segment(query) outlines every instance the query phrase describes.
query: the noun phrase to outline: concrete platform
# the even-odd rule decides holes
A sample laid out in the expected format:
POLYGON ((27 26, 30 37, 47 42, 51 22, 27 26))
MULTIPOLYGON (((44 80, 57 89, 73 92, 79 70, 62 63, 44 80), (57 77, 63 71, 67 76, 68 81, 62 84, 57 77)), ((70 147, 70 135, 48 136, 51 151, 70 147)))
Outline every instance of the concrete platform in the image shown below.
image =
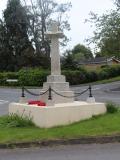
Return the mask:
POLYGON ((98 115, 103 114, 106 112, 106 108, 104 103, 89 103, 80 101, 76 101, 72 103, 65 103, 57 104, 53 106, 39 107, 35 105, 22 104, 18 103, 11 103, 9 106, 9 114, 13 113, 17 113, 19 115, 28 116, 32 118, 34 123, 36 124, 36 126, 43 128, 48 128, 62 125, 66 125, 74 123, 79 121, 88 119, 95 115, 98 115))

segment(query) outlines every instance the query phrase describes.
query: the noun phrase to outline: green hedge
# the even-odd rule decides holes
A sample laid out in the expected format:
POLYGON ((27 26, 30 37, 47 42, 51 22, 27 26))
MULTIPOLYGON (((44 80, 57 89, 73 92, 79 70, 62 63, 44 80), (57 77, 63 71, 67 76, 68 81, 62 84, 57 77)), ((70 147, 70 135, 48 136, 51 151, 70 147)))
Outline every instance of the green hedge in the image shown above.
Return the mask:
POLYGON ((38 69, 32 69, 28 70, 27 71, 25 70, 20 70, 18 73, 19 76, 18 77, 19 83, 22 87, 22 85, 27 86, 42 86, 43 84, 44 81, 45 83, 47 75, 51 74, 50 73, 49 71, 38 69))
MULTIPOLYGON (((28 86, 41 86, 44 84, 42 83, 46 81, 47 74, 48 76, 50 73, 51 72, 46 70, 40 69, 23 69, 18 72, 6 72, 0 73, 0 85, 3 86, 23 86, 21 85, 28 86), (11 82, 6 82, 7 79, 18 79, 18 82, 10 83, 11 82)), ((102 68, 98 71, 88 71, 83 68, 81 68, 78 70, 73 71, 69 70, 62 71, 62 74, 66 76, 66 80, 72 85, 75 85, 85 83, 93 82, 98 80, 102 80, 118 76, 120 75, 120 67, 119 65, 117 66, 107 66, 103 68, 102 68)))

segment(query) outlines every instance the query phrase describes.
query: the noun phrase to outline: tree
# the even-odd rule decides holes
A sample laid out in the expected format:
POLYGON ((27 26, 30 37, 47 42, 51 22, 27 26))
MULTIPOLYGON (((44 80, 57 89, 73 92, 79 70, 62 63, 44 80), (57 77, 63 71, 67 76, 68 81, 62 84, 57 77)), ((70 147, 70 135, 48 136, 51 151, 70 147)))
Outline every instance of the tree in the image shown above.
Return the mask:
POLYGON ((73 70, 77 69, 77 64, 74 59, 73 56, 72 52, 70 50, 66 50, 66 52, 65 52, 63 57, 62 58, 62 68, 65 69, 69 69, 73 70))
POLYGON ((8 68, 9 61, 10 63, 11 61, 11 57, 8 52, 8 49, 6 49, 7 47, 7 43, 6 39, 7 41, 6 36, 6 29, 4 25, 4 21, 3 23, 2 19, 0 19, 0 71, 2 71, 7 68, 8 68))
POLYGON ((33 55, 33 52, 29 53, 28 53, 30 50, 33 51, 32 48, 32 46, 29 40, 27 32, 28 32, 28 26, 26 16, 26 11, 22 5, 21 6, 20 0, 8 0, 7 8, 4 11, 4 18, 6 30, 7 46, 7 47, 9 51, 9 55, 11 55, 12 63, 12 65, 13 63, 15 68, 13 69, 18 69, 22 67, 27 65, 26 62, 26 58, 29 56, 26 56, 26 54, 33 55))
POLYGON ((115 0, 116 7, 117 6, 120 10, 120 0, 115 0))
POLYGON ((72 50, 66 50, 66 51, 63 56, 62 59, 62 67, 66 69, 70 69, 74 70, 79 68, 79 61, 87 59, 89 59, 93 58, 92 52, 91 52, 90 48, 88 48, 85 46, 81 44, 77 44, 72 50))
POLYGON ((74 59, 78 60, 89 59, 93 58, 92 52, 91 52, 90 48, 88 48, 85 46, 81 44, 77 44, 73 49, 72 51, 74 59))
MULTIPOLYGON (((0 59, 1 64, 1 68, 0 69, 7 70, 13 70, 11 71, 17 70, 23 67, 42 66, 46 68, 48 68, 50 63, 50 40, 48 40, 45 33, 47 29, 52 21, 53 20, 57 21, 59 26, 61 30, 68 29, 68 31, 70 27, 67 20, 67 12, 71 6, 70 3, 63 4, 59 4, 57 3, 53 0, 39 0, 33 1, 37 3, 35 3, 34 4, 32 0, 30 0, 31 4, 30 6, 27 6, 26 0, 8 0, 7 7, 4 11, 3 18, 3 23, 0 24, 0 42, 0 57, 5 57, 0 59), (24 1, 24 8, 22 2, 24 1)), ((64 43, 67 39, 65 36, 63 41, 64 43)))
POLYGON ((96 46, 100 49, 101 55, 109 56, 113 55, 119 58, 120 58, 120 14, 119 10, 111 10, 110 13, 103 14, 102 16, 98 16, 97 14, 91 13, 91 15, 90 22, 94 23, 96 27, 96 30, 94 32, 94 37, 93 37, 87 41, 92 42, 96 44, 96 46))
MULTIPOLYGON (((68 18, 67 13, 71 7, 71 4, 69 3, 63 4, 59 4, 57 3, 53 0, 37 0, 33 2, 34 1, 30 0, 31 4, 31 6, 27 7, 27 16, 29 20, 27 21, 31 22, 29 24, 29 34, 32 40, 33 45, 34 45, 36 50, 36 54, 44 56, 42 55, 44 55, 48 57, 50 56, 50 42, 46 37, 45 33, 47 29, 53 20, 57 21, 60 29, 63 30, 69 30, 70 28, 70 26, 68 22, 68 18)), ((65 35, 63 42, 62 40, 62 45, 65 45, 66 40, 67 42, 67 38, 65 35)), ((24 0, 25 5, 27 6, 27 2, 28 1, 24 0)))

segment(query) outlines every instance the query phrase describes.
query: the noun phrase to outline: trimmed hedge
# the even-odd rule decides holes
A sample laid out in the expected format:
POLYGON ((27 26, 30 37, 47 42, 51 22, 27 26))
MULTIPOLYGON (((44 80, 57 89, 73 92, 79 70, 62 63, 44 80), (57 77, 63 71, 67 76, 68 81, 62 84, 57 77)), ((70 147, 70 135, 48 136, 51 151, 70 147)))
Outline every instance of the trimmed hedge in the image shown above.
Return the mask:
MULTIPOLYGON (((46 77, 50 74, 50 71, 45 70, 41 69, 23 69, 18 72, 6 72, 0 73, 0 85, 3 86, 38 86, 42 86, 44 81, 46 81, 46 77), (18 82, 6 82, 7 79, 18 79, 18 82)), ((66 70, 62 71, 62 74, 66 76, 66 80, 72 85, 76 85, 86 83, 93 82, 98 80, 102 80, 118 76, 120 75, 120 66, 118 65, 116 66, 107 66, 103 68, 102 68, 98 71, 88 71, 83 68, 81 68, 78 70, 73 71, 69 70, 66 70)))
POLYGON ((25 71, 27 70, 20 70, 18 73, 19 76, 18 77, 19 84, 22 86, 22 85, 27 86, 41 86, 44 84, 42 83, 46 81, 46 77, 50 74, 50 72, 45 70, 39 69, 28 69, 30 70, 25 71))

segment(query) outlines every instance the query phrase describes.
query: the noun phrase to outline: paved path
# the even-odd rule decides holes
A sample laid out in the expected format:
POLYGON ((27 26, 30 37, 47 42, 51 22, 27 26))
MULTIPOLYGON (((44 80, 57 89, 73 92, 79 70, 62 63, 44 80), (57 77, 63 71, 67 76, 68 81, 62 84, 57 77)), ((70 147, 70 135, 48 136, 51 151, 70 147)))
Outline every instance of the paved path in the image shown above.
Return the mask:
MULTIPOLYGON (((120 81, 118 82, 116 82, 107 84, 95 85, 92 87, 93 93, 94 96, 97 102, 103 102, 112 101, 116 103, 120 104, 120 92, 112 92, 108 90, 120 87, 120 81)), ((19 100, 20 95, 21 97, 21 89, 16 89, 4 88, 0 88, 0 115, 7 114, 8 112, 8 104, 12 102, 18 102, 19 100)), ((76 92, 81 92, 85 90, 85 89, 89 87, 87 86, 74 86, 70 87, 76 92)), ((86 100, 86 99, 89 95, 88 91, 87 93, 86 93, 75 100, 86 100)), ((36 97, 31 96, 27 94, 25 95, 29 98, 27 99, 35 99, 36 97)), ((31 91, 36 92, 34 93, 39 93, 40 89, 32 89, 31 91)))
POLYGON ((64 146, 53 147, 49 148, 33 149, 24 149, 6 150, 0 150, 0 160, 120 160, 120 144, 116 144, 106 144, 102 145, 98 144, 84 145, 64 146))

